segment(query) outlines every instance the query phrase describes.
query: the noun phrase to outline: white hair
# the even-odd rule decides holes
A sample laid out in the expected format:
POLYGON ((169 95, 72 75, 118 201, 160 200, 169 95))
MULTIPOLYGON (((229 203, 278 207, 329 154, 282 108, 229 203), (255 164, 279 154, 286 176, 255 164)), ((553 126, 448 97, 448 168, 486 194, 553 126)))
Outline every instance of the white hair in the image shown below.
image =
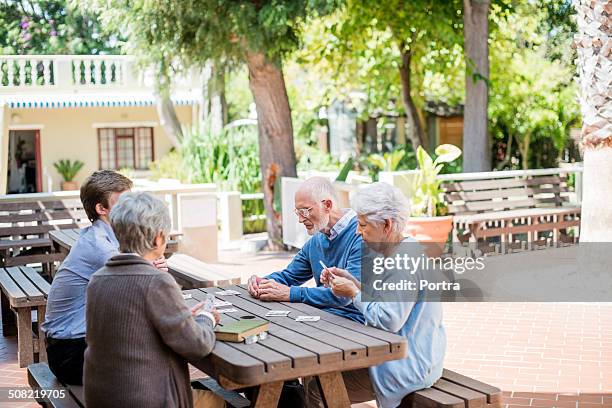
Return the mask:
POLYGON ((167 237, 171 226, 171 222, 168 210, 166 206, 162 201, 148 193, 142 192, 135 192, 133 193, 123 193, 110 212, 110 222, 120 246, 121 252, 136 253, 140 255, 144 255, 155 247, 155 237, 161 231, 165 237, 167 237))
POLYGON ((410 206, 409 201, 399 189, 383 182, 376 182, 361 187, 354 196, 351 201, 352 207, 358 215, 365 216, 368 221, 380 224, 387 220, 392 220, 393 229, 397 232, 402 232, 406 225, 410 211, 410 206))
POLYGON ((334 205, 337 203, 338 199, 334 188, 332 183, 326 177, 312 177, 308 179, 300 186, 299 191, 308 194, 312 199, 318 203, 324 200, 331 200, 334 205))

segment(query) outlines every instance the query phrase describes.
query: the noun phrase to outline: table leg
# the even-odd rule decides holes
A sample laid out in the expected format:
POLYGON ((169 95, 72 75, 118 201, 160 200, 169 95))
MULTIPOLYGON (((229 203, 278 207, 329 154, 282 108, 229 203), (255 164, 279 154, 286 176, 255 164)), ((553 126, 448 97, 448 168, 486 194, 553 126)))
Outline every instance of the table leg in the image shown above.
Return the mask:
POLYGON ((350 401, 348 395, 342 376, 341 372, 334 372, 316 376, 316 379, 321 391, 324 406, 328 408, 341 408, 350 407, 350 401))
POLYGON ((282 381, 278 381, 276 382, 263 384, 257 387, 256 388, 251 400, 251 407, 256 408, 277 408, 279 400, 284 382, 282 381))
POLYGON ((12 336, 17 334, 16 321, 15 315, 12 309, 11 309, 9 300, 7 296, 0 289, 0 304, 1 308, 2 322, 3 336, 12 336))
POLYGON ((38 358, 38 362, 47 362, 47 357, 45 339, 45 335, 42 329, 42 325, 44 321, 46 310, 46 306, 42 305, 43 306, 38 306, 37 311, 37 319, 38 337, 37 342, 38 340, 38 351, 39 349, 38 358))
POLYGON ((17 327, 18 331, 18 362, 20 367, 27 367, 28 365, 33 363, 33 349, 31 309, 30 307, 21 307, 17 309, 18 325, 17 327))

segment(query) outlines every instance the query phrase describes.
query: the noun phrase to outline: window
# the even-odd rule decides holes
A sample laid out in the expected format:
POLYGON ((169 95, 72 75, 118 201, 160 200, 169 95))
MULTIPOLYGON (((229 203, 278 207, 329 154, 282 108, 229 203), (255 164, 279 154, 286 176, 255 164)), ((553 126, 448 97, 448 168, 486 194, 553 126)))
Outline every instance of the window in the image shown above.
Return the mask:
POLYGON ((101 128, 98 130, 99 148, 99 160, 100 168, 117 170, 122 168, 143 169, 148 169, 149 165, 154 159, 153 136, 153 128, 101 128))

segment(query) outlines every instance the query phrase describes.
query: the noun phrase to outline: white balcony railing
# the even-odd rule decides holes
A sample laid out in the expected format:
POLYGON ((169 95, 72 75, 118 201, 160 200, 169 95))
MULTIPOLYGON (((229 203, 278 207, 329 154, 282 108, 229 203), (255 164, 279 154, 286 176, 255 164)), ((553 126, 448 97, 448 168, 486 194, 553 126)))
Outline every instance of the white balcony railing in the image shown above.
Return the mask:
MULTIPOLYGON (((126 89, 152 88, 154 84, 154 72, 150 69, 142 70, 138 68, 134 56, 116 55, 5 55, 0 57, 0 92, 22 91, 61 90, 72 91, 106 89, 126 89)), ((200 76, 193 70, 184 75, 176 77, 174 82, 176 87, 182 90, 195 89, 199 88, 200 76)))

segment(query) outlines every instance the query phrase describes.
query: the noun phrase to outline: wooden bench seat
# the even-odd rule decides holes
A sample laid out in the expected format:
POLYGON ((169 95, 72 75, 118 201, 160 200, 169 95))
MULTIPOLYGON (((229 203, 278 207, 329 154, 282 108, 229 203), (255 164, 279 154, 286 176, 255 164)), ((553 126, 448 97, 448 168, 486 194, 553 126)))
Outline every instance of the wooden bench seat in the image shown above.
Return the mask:
POLYGON ((500 389, 479 381, 449 370, 444 369, 442 378, 435 383, 432 387, 412 393, 404 398, 400 406, 402 408, 414 408, 418 407, 431 408, 500 408, 502 405, 502 393, 500 389))
POLYGON ((39 402, 43 407, 64 408, 81 408, 85 406, 83 390, 83 386, 67 386, 59 382, 51 371, 46 363, 38 363, 27 366, 28 382, 31 388, 39 388, 47 390, 65 390, 63 397, 57 398, 51 397, 39 402))
POLYGON ((46 361, 46 351, 44 341, 44 335, 41 330, 41 326, 44 320, 48 293, 51 285, 31 268, 22 266, 16 267, 0 268, 0 295, 1 299, 3 332, 4 336, 18 334, 18 360, 20 367, 25 367, 33 362, 37 353, 39 361, 46 361), (37 311, 37 331, 33 334, 32 315, 32 309, 37 311))
POLYGON ((567 229, 580 225, 581 207, 567 205, 569 189, 566 174, 556 175, 474 180, 458 182, 448 182, 443 185, 445 201, 453 218, 453 243, 487 244, 487 240, 494 237, 498 238, 501 244, 524 240, 527 244, 549 241, 553 243, 574 241, 568 238, 567 229))
POLYGON ((241 278, 239 274, 232 274, 215 267, 185 254, 176 253, 167 260, 169 271, 175 278, 179 284, 184 289, 193 289, 217 286, 225 286, 235 284, 240 284, 241 278))
MULTIPOLYGON (((49 398, 38 403, 44 407, 63 408, 85 408, 84 387, 82 386, 65 385, 58 381, 46 363, 31 364, 27 368, 29 385, 33 388, 40 388, 48 390, 55 389, 62 389, 66 391, 63 398, 49 398)), ((250 406, 250 401, 236 392, 223 389, 214 379, 207 377, 191 382, 192 388, 209 391, 217 395, 226 401, 226 406, 232 408, 241 408, 250 406)))

